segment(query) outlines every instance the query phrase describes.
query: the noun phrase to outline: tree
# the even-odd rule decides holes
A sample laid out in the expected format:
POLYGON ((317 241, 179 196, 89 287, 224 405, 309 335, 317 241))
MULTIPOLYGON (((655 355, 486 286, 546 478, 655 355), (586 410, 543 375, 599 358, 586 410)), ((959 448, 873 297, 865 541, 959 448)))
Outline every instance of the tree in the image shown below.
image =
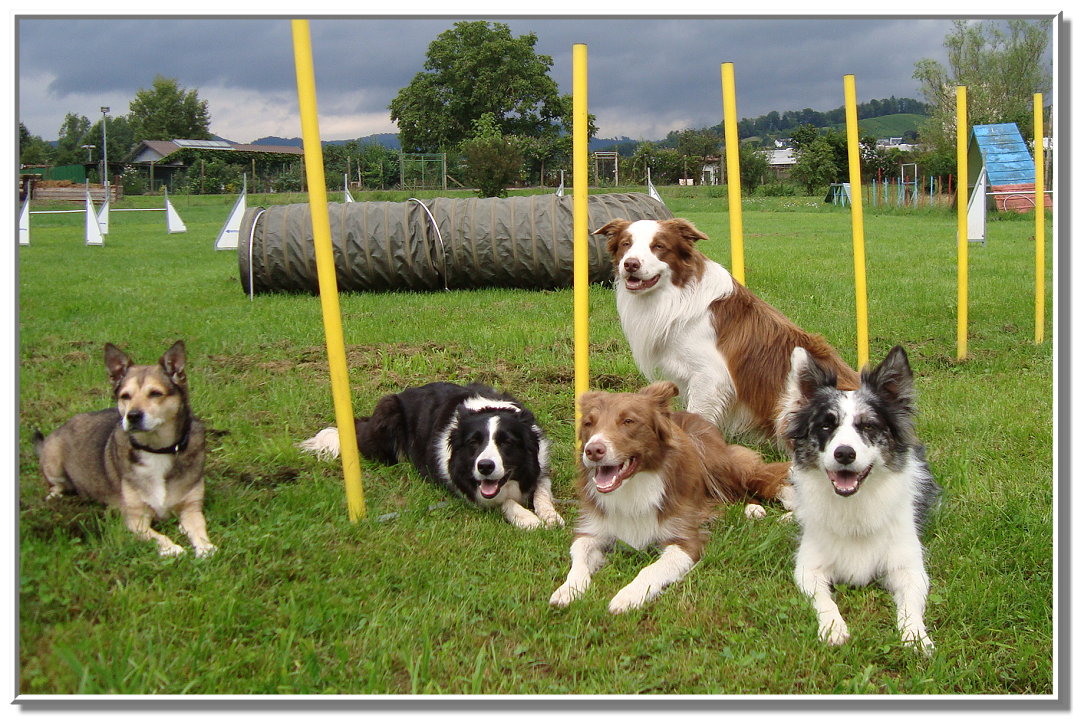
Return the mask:
POLYGON ((741 187, 750 195, 759 185, 763 184, 769 171, 769 163, 766 153, 754 145, 748 144, 739 144, 739 151, 741 187))
POLYGON ((186 139, 210 139, 210 117, 207 101, 200 100, 196 90, 187 90, 179 86, 177 80, 156 75, 150 89, 139 89, 129 107, 130 112, 129 119, 132 125, 135 138, 139 140, 186 139))
MULTIPOLYGON (((114 164, 119 164, 132 149, 136 142, 133 128, 128 116, 117 116, 106 120, 107 159, 110 163, 111 173, 116 174, 119 170, 114 164)), ((102 131, 102 121, 100 117, 86 132, 84 143, 96 144, 95 159, 101 159, 102 131)))
POLYGON ((804 185, 808 195, 814 194, 817 189, 825 187, 836 180, 838 176, 838 169, 835 150, 829 140, 824 136, 819 136, 803 147, 796 150, 797 161, 792 170, 791 176, 804 185))
POLYGON ((393 99, 389 107, 392 120, 399 124, 401 149, 410 152, 430 152, 451 150, 473 135, 472 123, 487 113, 492 114, 503 135, 558 137, 562 127, 571 123, 564 118, 567 108, 555 82, 548 74, 553 63, 551 57, 535 53, 536 35, 532 33, 514 38, 506 24, 483 21, 464 21, 441 33, 429 46, 424 67, 393 99))
POLYGON ((462 152, 465 158, 465 174, 467 183, 478 188, 480 197, 507 197, 507 188, 517 179, 523 164, 523 156, 515 139, 507 137, 501 133, 500 125, 492 114, 487 112, 473 123, 473 137, 462 144, 462 152))
MULTIPOLYGON (((54 163, 58 165, 80 164, 87 161, 87 152, 80 147, 84 144, 92 144, 96 142, 88 139, 88 132, 91 126, 89 120, 85 116, 67 113, 61 127, 58 132, 58 138, 54 163)), ((102 145, 99 139, 98 146, 102 145)))
POLYGON ((21 164, 45 164, 50 162, 56 153, 53 147, 39 137, 31 134, 27 129, 24 124, 20 122, 19 127, 19 144, 20 154, 19 159, 21 164))
POLYGON ((913 77, 920 81, 922 93, 932 106, 931 118, 920 133, 927 145, 940 150, 953 149, 956 138, 956 86, 967 86, 968 120, 969 124, 1004 123, 1015 122, 1026 137, 1032 137, 1032 98, 1034 93, 1050 91, 1051 71, 1040 63, 1049 44, 1048 25, 1041 20, 1035 23, 1013 18, 1004 24, 993 21, 972 24, 962 20, 954 20, 954 30, 943 40, 948 53, 949 70, 933 59, 925 58, 915 64, 913 77))

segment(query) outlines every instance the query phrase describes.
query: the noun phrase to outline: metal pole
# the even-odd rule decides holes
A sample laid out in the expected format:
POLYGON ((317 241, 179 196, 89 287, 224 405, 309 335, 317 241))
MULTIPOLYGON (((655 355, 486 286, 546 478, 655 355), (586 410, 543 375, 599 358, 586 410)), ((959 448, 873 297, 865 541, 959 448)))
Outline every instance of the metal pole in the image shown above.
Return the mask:
POLYGON ((1034 145, 1035 167, 1035 334, 1034 341, 1038 344, 1044 340, 1044 307, 1045 285, 1044 273, 1045 263, 1045 231, 1044 227, 1045 209, 1044 177, 1043 114, 1042 94, 1037 92, 1034 96, 1034 145))
POLYGON ((589 389, 589 339, 588 316, 589 312, 588 269, 588 106, 587 44, 579 43, 573 45, 573 188, 574 301, 574 354, 575 436, 578 440, 577 446, 580 450, 579 431, 581 418, 580 395, 589 389))
POLYGON ((318 123, 315 82, 308 20, 292 20, 292 29, 299 101, 308 187, 319 287, 336 420, 340 442, 340 455, 343 468, 349 518, 353 523, 365 515, 366 511, 350 392, 328 212, 327 195, 318 123))
MULTIPOLYGON (((862 206, 862 193, 852 195, 851 215, 852 219, 857 332, 857 344, 858 368, 862 368, 868 361, 869 356, 868 339, 868 319, 865 252, 862 206)), ((844 80, 845 104, 850 187, 858 192, 862 189, 859 149, 858 121, 857 117, 855 79, 854 75, 845 75, 844 80)))
POLYGON ((110 189, 108 176, 107 141, 106 125, 107 123, 106 116, 111 108, 104 106, 100 108, 103 116, 102 121, 103 149, 102 153, 103 167, 103 172, 102 179, 105 190, 105 199, 108 200, 110 196, 110 189))
POLYGON ((726 143, 726 156, 731 257, 731 273, 738 282, 745 285, 745 262, 743 241, 741 183, 737 121, 737 110, 734 75, 734 63, 723 63, 721 69, 724 106, 724 128, 726 143))
POLYGON ((968 139, 967 118, 967 90, 965 86, 958 86, 956 91, 957 143, 957 261, 958 265, 957 314, 957 360, 963 360, 967 354, 968 305, 968 196, 968 164, 967 143, 968 139))

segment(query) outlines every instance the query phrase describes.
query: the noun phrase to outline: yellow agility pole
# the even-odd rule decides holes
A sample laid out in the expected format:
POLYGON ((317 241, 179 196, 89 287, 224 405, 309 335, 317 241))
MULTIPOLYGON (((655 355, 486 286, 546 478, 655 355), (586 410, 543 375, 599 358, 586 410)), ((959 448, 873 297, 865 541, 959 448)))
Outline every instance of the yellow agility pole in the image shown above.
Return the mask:
POLYGON ((731 248, 731 273, 738 282, 745 285, 745 268, 742 217, 741 179, 739 160, 739 150, 734 73, 734 63, 722 63, 721 69, 724 110, 724 127, 726 146, 728 202, 731 248))
POLYGON ((1034 97, 1034 145, 1035 167, 1035 336, 1034 341, 1038 344, 1042 342, 1044 337, 1044 307, 1045 285, 1044 275, 1045 259, 1045 231, 1044 227, 1045 211, 1043 132, 1043 115, 1042 94, 1036 93, 1034 97))
POLYGON ((859 151, 859 138, 856 99, 855 78, 852 74, 844 76, 844 88, 850 187, 856 304, 858 368, 862 368, 869 360, 868 310, 866 276, 865 246, 862 205, 862 184, 859 151))
POLYGON ((957 360, 963 360, 967 354, 968 307, 968 178, 968 166, 967 91, 965 86, 958 86, 956 91, 957 147, 957 254, 958 261, 957 320, 957 360))
POLYGON ((311 44, 308 20, 291 20, 299 102, 303 135, 304 157, 313 231, 318 280, 336 421, 340 442, 340 454, 344 475, 349 517, 352 523, 365 516, 365 503, 350 392, 328 213, 328 206, 319 131, 311 44))
POLYGON ((589 341, 588 318, 589 309, 588 242, 588 177, 587 44, 580 43, 573 46, 573 232, 574 258, 574 348, 575 432, 579 432, 581 413, 579 403, 580 395, 589 389, 589 341))

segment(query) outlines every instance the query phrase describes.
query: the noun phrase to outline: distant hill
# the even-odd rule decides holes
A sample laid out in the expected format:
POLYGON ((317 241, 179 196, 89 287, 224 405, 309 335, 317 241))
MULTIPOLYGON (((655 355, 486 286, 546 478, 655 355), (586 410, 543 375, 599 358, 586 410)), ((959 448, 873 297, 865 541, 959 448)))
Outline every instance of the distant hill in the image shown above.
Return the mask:
MULTIPOLYGON (((378 144, 391 149, 400 149, 398 135, 394 133, 379 133, 355 139, 322 141, 322 145, 329 145, 333 146, 346 144, 352 141, 358 141, 361 145, 378 144)), ((250 143, 255 145, 302 146, 302 138, 298 137, 288 138, 269 136, 254 140, 250 143)))
MULTIPOLYGON (((861 135, 869 135, 879 138, 900 137, 904 136, 906 132, 917 131, 921 125, 926 121, 928 117, 918 114, 901 113, 860 120, 859 125, 861 135)), ((844 128, 843 124, 838 128, 844 128)))
MULTIPOLYGON (((392 133, 381 133, 362 137, 356 140, 335 140, 323 141, 322 145, 341 145, 357 140, 361 145, 378 144, 390 149, 400 149, 398 134, 392 133)), ((624 154, 627 148, 633 149, 641 142, 633 140, 627 137, 600 139, 594 138, 590 139, 589 146, 590 151, 617 149, 624 154)), ((302 141, 301 137, 288 138, 269 136, 252 141, 251 144, 258 145, 291 146, 302 146, 302 141)))

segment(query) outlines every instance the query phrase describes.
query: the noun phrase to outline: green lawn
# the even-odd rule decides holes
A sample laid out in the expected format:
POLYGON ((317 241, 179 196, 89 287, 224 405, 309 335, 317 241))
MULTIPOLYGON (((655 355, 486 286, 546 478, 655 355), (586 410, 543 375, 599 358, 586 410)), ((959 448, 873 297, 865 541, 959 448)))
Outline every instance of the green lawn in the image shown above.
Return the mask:
MULTIPOLYGON (((918 377, 919 429, 946 497, 927 535, 932 594, 927 621, 938 651, 928 660, 897 644, 891 597, 878 589, 846 589, 838 596, 853 638, 841 648, 825 647, 815 637, 815 616, 790 579, 797 526, 770 518, 747 523, 738 507, 721 510, 704 559, 690 575, 640 612, 609 616, 606 602, 654 556, 626 549, 617 551, 583 598, 561 611, 546 602, 567 572, 571 528, 527 533, 459 502, 418 478, 408 466, 362 465, 368 518, 349 523, 339 465, 302 456, 293 445, 333 420, 319 301, 315 296, 242 294, 235 253, 211 249, 233 197, 171 197, 189 232, 167 236, 163 213, 114 213, 105 247, 84 247, 81 214, 34 216, 29 247, 19 249, 19 691, 24 694, 639 694, 668 695, 808 694, 1047 695, 1053 694, 1053 368, 1050 305, 1045 343, 1033 345, 1033 218, 990 218, 987 245, 971 245, 969 358, 956 362, 955 219, 950 210, 873 211, 865 219, 872 359, 901 343, 918 377), (110 405, 101 347, 113 341, 140 362, 152 362, 178 337, 188 344, 193 405, 209 427, 207 528, 220 550, 211 560, 164 559, 128 534, 117 515, 72 499, 48 503, 29 439, 36 427, 47 433, 74 413, 110 405)), ((341 295, 353 404, 361 414, 385 393, 434 380, 483 381, 511 391, 532 407, 554 443, 556 497, 567 522, 574 520, 571 291, 480 291, 341 295)), ((815 198, 755 198, 744 202, 747 285, 804 327, 821 333, 854 363, 856 355, 850 215, 815 198)), ((643 385, 619 327, 609 287, 591 289, 592 384, 599 389, 630 390, 643 385)), ((661 190, 671 209, 711 235, 703 250, 728 265, 726 198, 720 190, 675 187, 661 190)), ((300 196, 249 197, 251 205, 302 201, 300 196)), ((161 198, 130 198, 123 206, 161 206, 161 198)), ((185 544, 174 520, 162 530, 185 544)))

